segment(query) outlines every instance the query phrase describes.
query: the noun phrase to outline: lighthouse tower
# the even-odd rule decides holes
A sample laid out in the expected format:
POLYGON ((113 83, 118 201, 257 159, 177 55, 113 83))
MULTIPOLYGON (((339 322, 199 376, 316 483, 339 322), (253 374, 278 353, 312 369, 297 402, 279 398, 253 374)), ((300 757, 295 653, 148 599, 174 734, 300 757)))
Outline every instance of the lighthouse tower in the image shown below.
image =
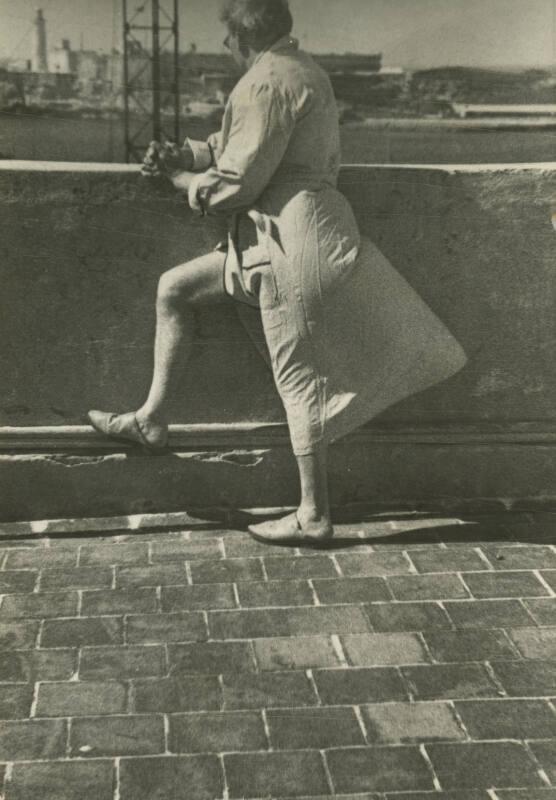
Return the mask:
POLYGON ((32 70, 35 72, 48 72, 47 51, 46 28, 46 22, 44 18, 42 9, 38 9, 34 24, 32 62, 32 70))

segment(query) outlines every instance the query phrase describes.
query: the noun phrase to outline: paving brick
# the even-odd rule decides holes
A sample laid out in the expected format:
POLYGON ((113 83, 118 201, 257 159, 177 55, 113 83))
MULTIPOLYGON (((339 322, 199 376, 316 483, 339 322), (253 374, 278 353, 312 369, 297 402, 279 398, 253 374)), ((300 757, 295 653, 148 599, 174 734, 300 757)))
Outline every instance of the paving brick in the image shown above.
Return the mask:
POLYGON ((2 525, 0 528, 0 535, 7 537, 2 539, 0 549, 0 558, 8 553, 12 549, 20 549, 24 548, 29 549, 46 549, 46 544, 44 539, 31 537, 23 539, 19 538, 13 538, 13 533, 7 529, 2 525))
POLYGON ((274 636, 296 636, 338 633, 347 631, 362 632, 370 630, 370 625, 363 611, 358 607, 329 606, 325 607, 306 607, 256 610, 252 609, 226 612, 209 612, 209 629, 212 639, 264 638, 274 636))
POLYGON ((79 667, 79 680, 98 680, 127 679, 137 677, 157 677, 166 674, 166 662, 164 649, 160 646, 148 645, 149 646, 123 647, 106 647, 82 648, 79 667))
POLYGON ((4 570, 0 572, 0 594, 7 594, 32 592, 36 585, 38 574, 36 571, 29 571, 19 570, 12 571, 4 570))
POLYGON ((69 680, 76 670, 78 650, 58 649, 56 650, 20 650, 8 651, 0 653, 0 683, 5 682, 17 683, 22 682, 52 681, 69 680))
POLYGON ((0 727, 0 758, 6 761, 44 760, 64 757, 66 750, 67 726, 65 720, 20 720, 16 721, 3 721, 0 727))
POLYGON ((547 571, 543 570, 541 574, 544 580, 548 583, 552 590, 556 591, 556 570, 551 570, 547 571))
POLYGON ((395 576, 387 578, 388 586, 394 597, 398 600, 437 600, 463 598, 470 597, 468 592, 457 575, 453 574, 428 574, 430 575, 395 576))
POLYGON ((155 586, 184 585, 188 583, 185 564, 159 564, 147 567, 116 567, 116 588, 120 589, 155 586))
POLYGON ((42 619, 60 616, 73 616, 77 614, 78 600, 77 592, 46 592, 42 593, 18 594, 5 596, 0 607, 0 618, 38 618, 42 619))
POLYGON ((170 798, 187 798, 187 800, 212 800, 223 796, 223 777, 221 763, 216 755, 196 755, 196 756, 131 759, 123 759, 120 766, 120 800, 170 800, 170 798))
POLYGON ((538 599, 527 599, 523 600, 523 604, 536 623, 541 626, 556 626, 556 598, 542 598, 538 599))
POLYGON ((412 570, 409 562, 401 552, 391 552, 384 552, 352 554, 337 554, 336 559, 341 569, 343 575, 350 576, 377 576, 400 575, 407 574, 412 570))
POLYGON ((273 748, 285 750, 318 749, 356 745, 365 745, 365 740, 353 708, 306 708, 304 709, 272 710, 267 712, 267 720, 270 742, 273 748))
POLYGON ((277 672, 256 674, 230 673, 223 676, 223 692, 224 706, 225 710, 279 707, 311 706, 317 704, 317 697, 305 672, 277 672))
POLYGON ((310 751, 300 752, 286 752, 237 754, 223 756, 230 798, 261 797, 284 797, 288 795, 311 795, 326 794, 329 790, 323 763, 319 753, 310 751))
POLYGON ((232 533, 226 532, 222 539, 225 552, 227 558, 231 558, 255 556, 266 557, 273 555, 283 556, 290 550, 282 545, 275 545, 258 542, 252 538, 249 534, 239 533, 232 533))
POLYGON ((78 647, 86 645, 96 645, 123 644, 123 626, 122 619, 117 617, 85 617, 69 619, 56 619, 46 620, 42 629, 40 639, 41 648, 58 647, 78 647))
POLYGON ((463 573, 462 576, 473 596, 478 598, 499 597, 523 597, 546 596, 549 592, 532 572, 520 571, 509 572, 483 573, 463 573))
POLYGON ((227 712, 229 713, 175 714, 170 715, 169 751, 176 753, 217 753, 237 751, 249 751, 266 750, 268 746, 262 715, 258 712, 227 712))
POLYGON ((387 793, 383 796, 385 800, 491 800, 491 796, 484 790, 476 790, 470 789, 465 791, 429 792, 407 792, 391 794, 387 793))
POLYGON ((340 666, 340 660, 329 637, 309 637, 280 638, 258 639, 254 642, 254 648, 259 669, 267 671, 277 671, 291 669, 301 669, 317 667, 333 667, 340 666))
POLYGON ((535 742, 531 742, 531 749, 542 767, 546 773, 549 779, 552 784, 556 783, 556 741, 553 737, 550 741, 535 742))
POLYGON ((33 686, 24 684, 0 685, 0 720, 19 719, 29 717, 33 696, 33 686))
POLYGON ((173 713, 177 712, 194 711, 217 710, 221 708, 221 693, 218 677, 211 675, 195 675, 189 674, 175 676, 158 680, 142 680, 135 682, 132 695, 134 711, 138 713, 159 712, 173 713))
POLYGON ((223 584, 202 584, 191 586, 172 586, 162 587, 161 594, 161 603, 162 611, 167 612, 186 610, 232 609, 237 607, 232 583, 223 584))
POLYGON ((264 558, 265 567, 269 580, 287 580, 334 577, 338 574, 331 558, 325 555, 304 556, 268 557, 264 558))
POLYGON ((407 633, 377 633, 379 634, 347 635, 341 637, 341 641, 348 659, 353 666, 380 666, 406 664, 411 664, 429 661, 421 640, 415 634, 407 633))
POLYGON ((82 595, 81 616, 95 616, 116 614, 157 612, 158 604, 155 586, 135 589, 102 591, 84 591, 82 595))
POLYGON ((450 602, 443 603, 444 607, 456 628, 506 628, 526 626, 530 626, 534 621, 519 600, 491 600, 487 601, 471 600, 472 601, 450 602))
POLYGON ((445 744, 435 744, 427 745, 426 749, 442 787, 447 789, 506 787, 534 787, 543 785, 534 762, 523 745, 510 742, 481 742, 479 743, 445 744))
POLYGON ((226 672, 251 672, 255 670, 255 664, 250 644, 246 642, 209 642, 201 643, 169 646, 169 652, 170 674, 197 673, 220 674, 226 672))
POLYGON ((527 658, 540 660, 547 659, 556 659, 556 627, 550 628, 522 628, 511 630, 510 635, 521 653, 527 658))
POLYGON ((219 561, 193 561, 190 566, 193 583, 218 583, 252 581, 260 581, 264 579, 264 575, 261 560, 254 558, 245 559, 223 559, 219 561))
POLYGON ((556 569, 556 553, 548 546, 536 546, 529 544, 525 547, 505 547, 489 548, 485 549, 485 554, 496 570, 517 570, 556 569))
POLYGON ((74 547, 70 548, 54 547, 47 548, 42 546, 41 548, 33 548, 13 549, 8 552, 7 559, 5 563, 5 569, 41 569, 47 567, 69 568, 77 566, 77 558, 78 548, 74 547))
POLYGON ((498 800, 556 800, 556 788, 547 788, 534 790, 529 788, 530 789, 518 789, 498 790, 496 793, 498 800))
POLYGON ((98 683, 94 682, 60 682, 56 683, 40 683, 38 690, 38 699, 36 711, 36 717, 84 716, 97 715, 116 714, 125 712, 126 700, 126 688, 124 684, 115 682, 98 683))
POLYGON ((241 583, 237 585, 240 607, 274 607, 297 606, 309 606, 314 605, 313 593, 308 582, 299 580, 285 581, 278 581, 274 580, 267 582, 251 582, 241 583))
POLYGON ((402 746, 390 747, 385 746, 372 748, 349 748, 327 751, 326 757, 335 790, 339 793, 346 792, 383 791, 430 789, 434 788, 432 777, 425 759, 417 747, 402 746))
POLYGON ((134 716, 85 717, 72 720, 70 739, 71 755, 75 757, 123 756, 163 753, 165 749, 164 721, 162 715, 134 716))
POLYGON ((464 571, 487 570, 491 569, 488 564, 475 549, 462 547, 443 550, 436 549, 420 551, 412 551, 410 556, 411 560, 419 573, 447 573, 464 571))
POLYGON ((108 545, 104 542, 98 544, 84 545, 80 548, 79 563, 80 566, 100 565, 147 565, 149 559, 148 544, 139 542, 108 545))
POLYGON ((41 571, 40 588, 41 591, 55 591, 75 589, 98 588, 110 588, 113 576, 111 567, 78 567, 72 569, 68 568, 64 569, 46 568, 41 571))
POLYGON ((16 763, 6 791, 6 800, 35 800, 39 797, 43 800, 112 800, 114 792, 114 767, 111 761, 96 760, 98 761, 61 761, 30 763, 16 763))
POLYGON ((392 603, 373 603, 365 608, 373 629, 378 632, 417 632, 432 629, 451 629, 451 623, 446 613, 438 604, 431 602, 412 603, 408 602, 396 602, 392 603))
MULTIPOLYGON (((142 541, 159 544, 164 543, 170 543, 174 541, 189 541, 194 535, 199 537, 206 536, 213 536, 217 534, 212 531, 200 531, 196 534, 194 531, 185 529, 175 530, 164 530, 152 528, 153 529, 144 528, 144 529, 121 534, 117 536, 118 541, 142 541)), ((160 518, 163 523, 168 519, 163 513, 160 518)))
POLYGON ((38 634, 40 622, 37 620, 25 620, 23 621, 5 621, 0 623, 0 651, 31 648, 34 647, 38 634))
POLYGON ((313 582, 320 604, 329 604, 370 603, 376 601, 387 601, 391 599, 391 595, 388 589, 384 578, 376 577, 344 578, 316 580, 313 582))
POLYGON ((523 662, 492 661, 491 664, 498 679, 508 694, 512 696, 534 697, 539 696, 556 696, 556 661, 528 660, 523 662))
POLYGON ((452 664, 402 667, 401 671, 407 681, 412 693, 417 700, 433 700, 484 697, 496 697, 499 691, 483 665, 467 663, 469 664, 452 664))
POLYGON ((408 700, 408 693, 398 671, 393 668, 351 668, 345 669, 317 670, 312 673, 320 697, 323 703, 331 705, 356 704, 408 700))
POLYGON ((174 612, 176 613, 163 614, 129 615, 126 620, 126 641, 131 644, 144 643, 202 641, 207 639, 207 630, 204 615, 200 612, 174 612))
POLYGON ((395 703, 366 705, 361 707, 361 712, 367 733, 369 744, 408 744, 431 741, 454 740, 461 740, 465 738, 465 734, 458 723, 452 708, 446 703, 434 702, 418 702, 414 703, 395 703))
POLYGON ((556 715, 547 702, 540 700, 501 700, 490 700, 456 702, 455 707, 472 739, 538 739, 556 737, 556 715))
POLYGON ((180 538, 177 538, 171 541, 161 543, 155 542, 152 545, 152 559, 153 563, 187 561, 197 560, 218 559, 222 557, 222 551, 219 539, 208 539, 200 541, 191 541, 180 538))
POLYGON ((483 661, 495 658, 503 659, 504 658, 513 659, 521 657, 503 630, 487 630, 430 631, 422 633, 435 661, 446 662, 483 661))

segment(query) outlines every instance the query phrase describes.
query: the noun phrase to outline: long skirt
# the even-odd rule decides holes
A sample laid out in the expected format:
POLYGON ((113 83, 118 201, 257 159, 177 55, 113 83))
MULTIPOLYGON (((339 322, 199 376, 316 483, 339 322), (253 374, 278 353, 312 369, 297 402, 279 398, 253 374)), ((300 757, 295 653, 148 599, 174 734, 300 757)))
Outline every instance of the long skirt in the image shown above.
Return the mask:
POLYGON ((260 349, 260 322, 264 331, 263 353, 269 361, 286 413, 293 450, 296 455, 309 455, 322 444, 334 441, 370 420, 392 405, 451 377, 466 364, 467 358, 462 348, 444 324, 376 246, 363 237, 355 265, 341 281, 327 282, 325 275, 282 262, 280 273, 253 248, 243 260, 243 288, 229 270, 230 251, 224 277, 226 291, 238 300, 237 309, 240 319, 260 349))

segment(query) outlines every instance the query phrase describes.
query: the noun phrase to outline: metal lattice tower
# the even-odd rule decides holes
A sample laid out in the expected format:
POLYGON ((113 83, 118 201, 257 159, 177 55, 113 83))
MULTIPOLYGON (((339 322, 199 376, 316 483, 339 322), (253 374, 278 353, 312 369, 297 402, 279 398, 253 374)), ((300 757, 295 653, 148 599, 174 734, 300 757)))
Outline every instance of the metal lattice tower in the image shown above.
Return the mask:
POLYGON ((180 142, 179 31, 178 0, 148 0, 131 12, 129 0, 123 0, 123 82, 126 161, 141 161, 151 140, 161 141, 163 136, 180 142))

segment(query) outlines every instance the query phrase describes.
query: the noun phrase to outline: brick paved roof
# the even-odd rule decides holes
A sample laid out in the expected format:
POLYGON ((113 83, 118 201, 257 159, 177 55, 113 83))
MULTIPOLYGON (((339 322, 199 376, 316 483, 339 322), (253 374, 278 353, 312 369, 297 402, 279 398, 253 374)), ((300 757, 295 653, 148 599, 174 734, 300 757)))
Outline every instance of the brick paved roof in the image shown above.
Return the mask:
POLYGON ((318 552, 263 546, 241 531, 195 528, 170 532, 145 531, 99 537, 85 534, 0 541, 0 768, 5 800, 213 800, 221 798, 343 798, 349 800, 555 800, 556 791, 556 516, 546 513, 442 519, 400 515, 338 525, 332 549, 318 552))

